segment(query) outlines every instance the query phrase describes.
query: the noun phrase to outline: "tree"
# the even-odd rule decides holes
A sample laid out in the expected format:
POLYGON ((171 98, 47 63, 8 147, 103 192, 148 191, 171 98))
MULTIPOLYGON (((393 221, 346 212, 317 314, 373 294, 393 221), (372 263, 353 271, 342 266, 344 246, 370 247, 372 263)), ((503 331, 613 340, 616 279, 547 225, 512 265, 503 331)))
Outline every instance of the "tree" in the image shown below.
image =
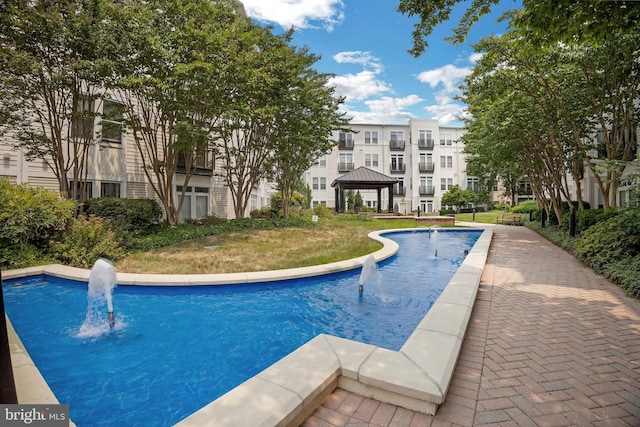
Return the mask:
POLYGON ((101 68, 104 63, 104 56, 101 52, 102 43, 103 2, 98 0, 45 1, 9 0, 0 9, 0 83, 2 95, 0 102, 0 124, 5 124, 17 139, 17 146, 24 149, 27 159, 41 159, 54 172, 61 193, 83 202, 86 196, 85 188, 88 170, 89 150, 96 137, 93 132, 96 108, 101 96, 101 68))
MULTIPOLYGON (((629 34, 637 33, 637 26, 640 21, 640 4, 632 0, 624 1, 594 0, 589 1, 553 0, 522 0, 524 12, 517 22, 522 28, 528 28, 528 37, 535 37, 535 43, 552 44, 556 41, 569 42, 597 40, 613 32, 629 34)), ((401 13, 419 18, 412 33, 413 45, 409 52, 416 57, 421 55, 428 46, 427 39, 437 25, 449 20, 453 8, 463 0, 399 0, 398 9, 401 13)), ((483 16, 491 12, 492 7, 498 4, 501 0, 472 0, 449 40, 455 44, 463 43, 472 26, 483 16)))
POLYGON ((360 212, 362 209, 364 205, 362 197, 359 190, 358 190, 355 195, 354 198, 354 209, 356 213, 360 212))
POLYGON ((198 156, 206 156, 217 135, 219 120, 225 108, 224 102, 227 90, 227 74, 235 62, 230 61, 229 41, 235 37, 234 30, 241 19, 226 2, 211 2, 204 0, 189 0, 178 3, 167 0, 154 0, 147 2, 127 2, 124 6, 115 4, 111 14, 112 32, 118 54, 113 61, 112 77, 107 86, 122 107, 124 124, 131 131, 147 178, 165 211, 167 223, 174 224, 178 222, 188 184, 195 171, 195 161, 198 156), (181 182, 175 182, 178 170, 182 178, 181 182), (182 185, 182 191, 177 193, 176 185, 182 185))
POLYGON ((462 190, 459 185, 454 185, 451 189, 442 195, 441 204, 449 206, 455 206, 459 213, 461 207, 466 206, 472 203, 476 203, 478 196, 474 191, 466 189, 467 190, 462 190))
POLYGON ((331 151, 336 142, 330 139, 334 130, 347 130, 348 121, 339 109, 345 98, 335 96, 333 87, 326 86, 329 76, 315 71, 311 66, 320 58, 308 53, 306 49, 299 50, 282 46, 282 53, 278 56, 281 61, 279 74, 283 87, 279 97, 272 100, 278 104, 271 136, 274 141, 274 148, 266 162, 267 176, 277 184, 284 200, 284 217, 288 218, 288 208, 293 192, 303 173, 313 165, 319 157, 331 151))

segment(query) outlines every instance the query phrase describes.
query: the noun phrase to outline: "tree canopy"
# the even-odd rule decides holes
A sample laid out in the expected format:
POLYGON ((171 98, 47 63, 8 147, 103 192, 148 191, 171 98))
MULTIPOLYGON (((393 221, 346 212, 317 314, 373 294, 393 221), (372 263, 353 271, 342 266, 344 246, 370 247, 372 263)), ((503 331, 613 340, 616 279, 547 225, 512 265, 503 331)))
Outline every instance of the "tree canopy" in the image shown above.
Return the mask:
POLYGON ((637 33, 629 34, 625 28, 616 33, 604 35, 598 40, 539 44, 530 38, 531 30, 522 18, 529 11, 513 15, 513 28, 503 36, 485 38, 474 47, 484 55, 465 81, 462 99, 467 103, 472 117, 467 124, 469 131, 463 138, 470 163, 474 167, 484 163, 505 180, 516 170, 529 181, 538 200, 560 218, 562 213, 561 201, 566 200, 571 207, 572 181, 579 185, 575 192, 581 197, 580 183, 586 168, 590 169, 599 187, 605 209, 616 206, 617 189, 624 169, 635 156, 637 147, 636 133, 639 111, 638 106, 640 38, 637 33))
MULTIPOLYGON (((632 34, 637 31, 637 24, 640 20, 640 3, 633 0, 624 1, 596 0, 583 1, 565 0, 522 0, 523 13, 516 22, 519 26, 528 28, 529 37, 535 37, 538 42, 554 42, 559 40, 565 42, 592 42, 614 32, 622 32, 632 34)), ((413 45, 409 52, 416 57, 422 55, 428 46, 428 38, 436 26, 448 20, 454 7, 462 3, 469 3, 462 0, 399 0, 398 10, 404 14, 419 17, 412 33, 413 45)), ((473 0, 467 7, 461 19, 448 40, 455 44, 463 43, 471 28, 480 19, 489 13, 501 0, 473 0)))

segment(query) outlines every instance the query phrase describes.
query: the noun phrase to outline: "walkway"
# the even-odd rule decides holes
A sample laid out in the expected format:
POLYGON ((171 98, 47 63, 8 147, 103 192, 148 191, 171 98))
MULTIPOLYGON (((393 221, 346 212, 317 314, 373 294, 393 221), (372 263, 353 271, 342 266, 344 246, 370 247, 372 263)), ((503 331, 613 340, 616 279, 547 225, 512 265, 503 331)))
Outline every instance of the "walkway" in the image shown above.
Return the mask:
POLYGON ((525 227, 497 226, 470 323, 446 401, 435 416, 419 414, 337 389, 305 423, 303 427, 364 426, 424 427, 440 426, 640 426, 640 301, 627 297, 620 288, 583 266, 571 256, 525 227))

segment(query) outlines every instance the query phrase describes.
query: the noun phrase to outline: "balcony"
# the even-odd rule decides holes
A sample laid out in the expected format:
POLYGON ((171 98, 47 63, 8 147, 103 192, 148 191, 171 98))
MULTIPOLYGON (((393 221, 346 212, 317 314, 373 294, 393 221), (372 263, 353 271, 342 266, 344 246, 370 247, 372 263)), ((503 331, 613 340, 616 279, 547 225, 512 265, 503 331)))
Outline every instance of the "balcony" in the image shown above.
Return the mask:
POLYGON ((434 165, 436 165, 432 162, 420 162, 419 165, 419 171, 423 173, 433 173, 434 171, 434 165))
POLYGON ((403 140, 393 140, 389 141, 389 146, 391 151, 404 151, 405 147, 405 141, 403 140))
POLYGON ((348 139, 344 140, 339 140, 338 147, 339 150, 353 150, 354 148, 354 141, 351 139, 348 139))
POLYGON ((393 195, 397 195, 404 196, 406 195, 406 187, 404 186, 398 186, 394 185, 393 190, 393 195))
MULTIPOLYGON (((195 175, 213 176, 213 155, 209 152, 201 152, 192 158, 190 172, 195 175)), ((178 153, 178 160, 176 170, 177 173, 187 173, 186 157, 184 153, 178 153)))
POLYGON ((425 196, 433 196, 435 193, 435 187, 433 186, 420 186, 419 189, 419 194, 425 196))
POLYGON ((434 140, 432 139, 419 139, 418 141, 418 145, 419 149, 424 150, 433 150, 434 148, 434 140))
POLYGON ((403 163, 399 164, 392 164, 390 167, 390 173, 404 173, 406 169, 406 165, 403 163))
POLYGON ((354 170, 354 163, 338 163, 338 172, 340 173, 349 172, 354 170))

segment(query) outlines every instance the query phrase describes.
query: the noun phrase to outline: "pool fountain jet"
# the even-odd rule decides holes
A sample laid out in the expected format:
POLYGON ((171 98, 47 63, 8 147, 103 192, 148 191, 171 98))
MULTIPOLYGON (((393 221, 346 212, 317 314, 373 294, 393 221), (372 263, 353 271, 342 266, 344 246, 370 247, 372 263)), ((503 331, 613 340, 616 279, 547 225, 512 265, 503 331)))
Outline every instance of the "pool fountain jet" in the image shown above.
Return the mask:
POLYGON ((379 288, 380 286, 380 278, 378 273, 375 259, 373 255, 368 256, 363 265, 359 280, 359 296, 362 297, 364 289, 364 284, 371 279, 375 279, 378 283, 379 288))
POLYGON ((88 292, 87 296, 88 302, 87 314, 84 322, 80 330, 80 335, 98 335, 103 332, 104 318, 104 307, 105 301, 107 306, 107 321, 109 329, 115 328, 115 317, 112 300, 113 289, 117 286, 116 272, 112 264, 108 260, 100 258, 96 261, 91 270, 88 283, 88 292))
POLYGON ((434 225, 429 227, 429 238, 431 238, 431 233, 433 228, 434 242, 435 252, 434 256, 437 257, 438 255, 438 249, 437 245, 438 241, 438 230, 436 230, 440 227, 438 225, 434 225))

